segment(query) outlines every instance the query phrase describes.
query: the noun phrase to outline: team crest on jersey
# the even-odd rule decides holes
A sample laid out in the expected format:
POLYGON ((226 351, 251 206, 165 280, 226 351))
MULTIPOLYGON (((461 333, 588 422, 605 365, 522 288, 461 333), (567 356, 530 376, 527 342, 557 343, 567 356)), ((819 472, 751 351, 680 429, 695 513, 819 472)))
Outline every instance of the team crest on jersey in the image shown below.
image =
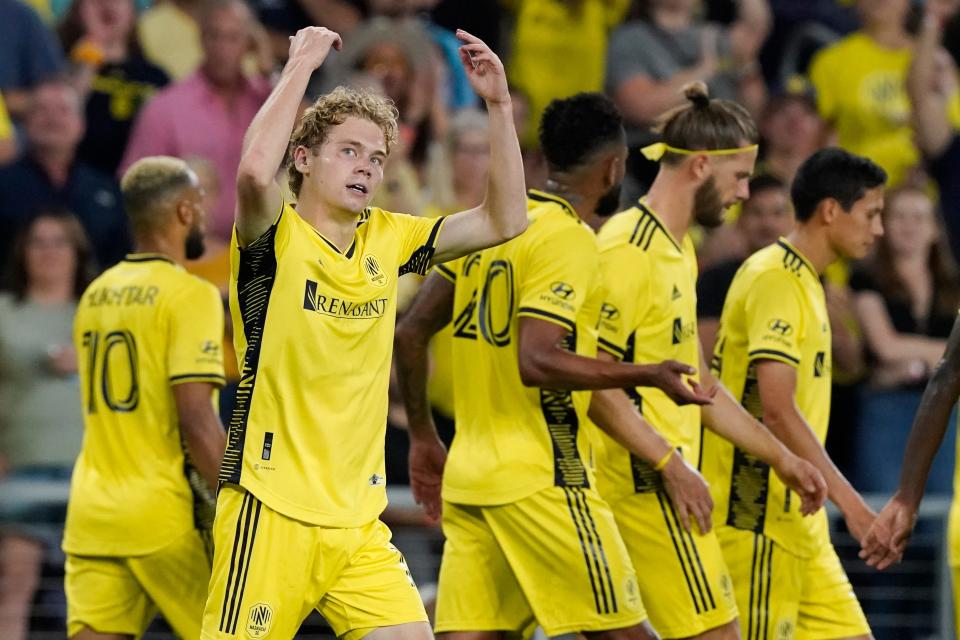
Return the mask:
POLYGON ((627 608, 632 611, 639 611, 641 607, 641 599, 636 576, 631 574, 626 579, 624 585, 624 600, 627 608))
POLYGON ((380 287, 385 286, 387 281, 387 277, 378 260, 374 255, 370 254, 363 257, 363 269, 365 277, 370 284, 380 287))
POLYGON ((271 629, 274 616, 272 608, 267 603, 256 603, 250 607, 246 628, 247 636, 254 639, 264 638, 268 635, 271 629))
POLYGON ((795 627, 793 622, 790 620, 783 620, 777 625, 776 636, 776 640, 793 640, 795 627))

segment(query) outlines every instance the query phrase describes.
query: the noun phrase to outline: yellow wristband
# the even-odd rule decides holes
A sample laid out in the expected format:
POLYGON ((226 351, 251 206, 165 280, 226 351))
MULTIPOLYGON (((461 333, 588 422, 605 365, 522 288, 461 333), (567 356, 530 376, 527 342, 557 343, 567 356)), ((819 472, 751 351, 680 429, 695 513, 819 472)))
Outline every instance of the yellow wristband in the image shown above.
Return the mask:
POLYGON ((675 449, 671 448, 661 459, 654 467, 654 471, 662 471, 669 461, 675 452, 675 449))

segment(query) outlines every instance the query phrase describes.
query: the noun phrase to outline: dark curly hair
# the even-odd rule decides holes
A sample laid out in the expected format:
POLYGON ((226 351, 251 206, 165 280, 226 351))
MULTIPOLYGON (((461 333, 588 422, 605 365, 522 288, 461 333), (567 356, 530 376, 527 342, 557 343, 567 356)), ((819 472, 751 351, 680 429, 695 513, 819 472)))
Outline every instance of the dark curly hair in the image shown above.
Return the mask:
POLYGON ((625 140, 622 116, 611 99, 600 93, 580 93, 570 97, 552 101, 544 111, 539 130, 540 145, 549 168, 556 171, 569 171, 580 167, 587 163, 593 154, 607 145, 625 140))

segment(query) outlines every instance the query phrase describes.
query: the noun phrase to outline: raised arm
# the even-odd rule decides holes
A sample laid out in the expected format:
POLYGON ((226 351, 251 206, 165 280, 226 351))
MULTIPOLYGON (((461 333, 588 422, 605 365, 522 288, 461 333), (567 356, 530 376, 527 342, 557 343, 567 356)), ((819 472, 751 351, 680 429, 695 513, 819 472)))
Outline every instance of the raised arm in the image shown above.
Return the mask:
POLYGON ((473 90, 485 100, 489 119, 490 169, 485 198, 479 206, 450 216, 440 233, 433 262, 438 263, 453 259, 477 250, 502 243, 522 233, 527 225, 526 199, 523 164, 513 118, 511 101, 503 64, 484 42, 459 29, 456 36, 466 43, 460 49, 461 60, 473 90))
POLYGON ((945 150, 953 135, 947 112, 950 95, 956 89, 955 70, 949 56, 940 47, 942 28, 940 20, 931 10, 929 6, 937 3, 928 3, 919 36, 916 41, 912 63, 907 76, 906 86, 912 109, 911 113, 917 145, 926 156, 936 158, 945 150))
POLYGON ((285 156, 290 136, 294 127, 299 106, 303 98, 311 75, 325 60, 331 48, 339 49, 342 43, 339 34, 321 27, 306 27, 291 38, 289 57, 278 83, 251 123, 244 138, 243 149, 237 176, 237 200, 236 227, 240 244, 245 245, 261 236, 270 226, 278 215, 282 200, 280 188, 275 181, 275 176, 285 156))
POLYGON ((424 507, 427 517, 436 520, 440 517, 442 475, 446 457, 446 449, 439 437, 432 416, 427 392, 428 370, 428 348, 431 338, 451 321, 455 288, 452 282, 435 270, 426 278, 416 296, 397 325, 395 336, 395 358, 399 386, 407 414, 410 445, 408 460, 411 489, 416 502, 424 507))
POLYGON ((905 548, 908 536, 912 530, 933 460, 941 445, 949 422, 950 415, 960 393, 960 317, 952 328, 944 356, 935 369, 921 399, 905 448, 898 490, 882 510, 865 538, 860 556, 870 565, 882 570, 900 558, 905 548))

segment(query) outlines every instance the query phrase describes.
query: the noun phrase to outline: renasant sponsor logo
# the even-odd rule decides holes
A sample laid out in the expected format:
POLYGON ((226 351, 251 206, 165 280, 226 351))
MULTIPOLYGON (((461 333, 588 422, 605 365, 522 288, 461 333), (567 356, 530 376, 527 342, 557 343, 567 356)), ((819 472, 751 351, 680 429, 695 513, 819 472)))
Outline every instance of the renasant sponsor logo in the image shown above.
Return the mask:
POLYGON ((346 300, 341 298, 328 296, 318 290, 318 284, 311 280, 307 280, 305 286, 303 309, 334 317, 352 319, 366 319, 382 317, 385 311, 388 298, 377 298, 361 302, 346 300))

